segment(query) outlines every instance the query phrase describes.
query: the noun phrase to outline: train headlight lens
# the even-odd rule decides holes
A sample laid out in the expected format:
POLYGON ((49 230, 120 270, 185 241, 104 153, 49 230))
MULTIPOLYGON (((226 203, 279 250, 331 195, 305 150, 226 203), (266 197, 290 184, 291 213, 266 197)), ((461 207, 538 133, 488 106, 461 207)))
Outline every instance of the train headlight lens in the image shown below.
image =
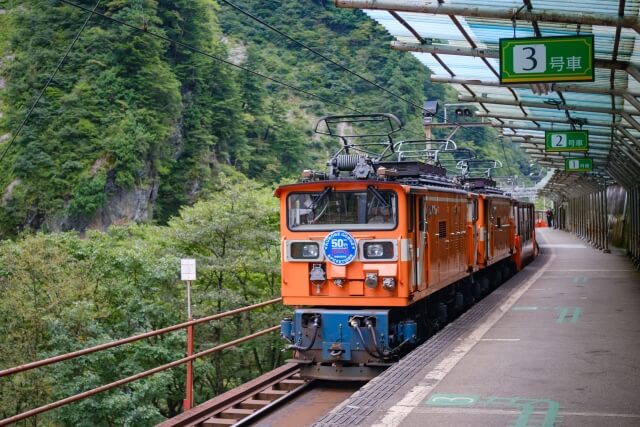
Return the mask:
POLYGON ((393 291, 396 287, 395 280, 395 278, 391 277, 386 277, 388 278, 383 278, 383 288, 389 291, 393 291))
POLYGON ((319 255, 319 244, 314 242, 295 242, 291 244, 291 258, 296 259, 318 259, 319 255))
POLYGON ((374 288, 377 287, 378 281, 378 275, 375 273, 366 273, 365 281, 365 285, 370 288, 374 288))
POLYGON ((394 256, 394 246, 392 242, 368 242, 364 244, 364 251, 366 259, 392 259, 394 256))

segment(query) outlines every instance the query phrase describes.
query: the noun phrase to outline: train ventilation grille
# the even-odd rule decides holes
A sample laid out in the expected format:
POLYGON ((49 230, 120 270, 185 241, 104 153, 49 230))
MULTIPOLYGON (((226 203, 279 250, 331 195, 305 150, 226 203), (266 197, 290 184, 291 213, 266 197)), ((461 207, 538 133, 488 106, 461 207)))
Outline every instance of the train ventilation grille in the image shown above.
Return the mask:
POLYGON ((446 234, 447 230, 446 229, 446 221, 440 221, 439 224, 439 230, 438 234, 439 238, 443 239, 446 238, 446 234))

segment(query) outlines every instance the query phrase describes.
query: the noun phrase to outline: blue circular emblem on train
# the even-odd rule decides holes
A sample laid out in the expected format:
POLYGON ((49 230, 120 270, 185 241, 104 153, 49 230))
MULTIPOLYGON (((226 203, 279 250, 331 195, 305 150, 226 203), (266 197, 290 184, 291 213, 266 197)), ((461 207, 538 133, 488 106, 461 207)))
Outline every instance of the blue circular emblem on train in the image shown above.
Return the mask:
POLYGON ((351 234, 346 231, 340 230, 331 232, 324 240, 323 247, 325 256, 333 265, 346 265, 353 261, 357 254, 357 243, 351 234))

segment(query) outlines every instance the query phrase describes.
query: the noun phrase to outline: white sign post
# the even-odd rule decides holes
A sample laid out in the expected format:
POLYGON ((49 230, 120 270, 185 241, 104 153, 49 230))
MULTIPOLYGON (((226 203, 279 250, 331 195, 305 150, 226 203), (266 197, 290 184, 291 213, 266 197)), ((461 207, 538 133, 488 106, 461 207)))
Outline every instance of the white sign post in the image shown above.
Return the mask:
MULTIPOLYGON (((192 321, 191 294, 191 288, 190 284, 192 280, 196 280, 196 259, 181 259, 181 280, 186 282, 187 286, 187 308, 188 320, 192 321)), ((186 397, 183 401, 183 406, 184 410, 188 410, 192 408, 193 404, 193 380, 192 361, 188 361, 186 365, 187 370, 186 375, 186 397)), ((190 357, 193 353, 193 346, 194 334, 193 325, 189 325, 187 328, 187 357, 190 357)))
POLYGON ((192 280, 196 280, 196 259, 181 259, 181 280, 186 281, 187 287, 187 307, 188 319, 191 320, 192 319, 191 300, 191 290, 190 283, 192 280))

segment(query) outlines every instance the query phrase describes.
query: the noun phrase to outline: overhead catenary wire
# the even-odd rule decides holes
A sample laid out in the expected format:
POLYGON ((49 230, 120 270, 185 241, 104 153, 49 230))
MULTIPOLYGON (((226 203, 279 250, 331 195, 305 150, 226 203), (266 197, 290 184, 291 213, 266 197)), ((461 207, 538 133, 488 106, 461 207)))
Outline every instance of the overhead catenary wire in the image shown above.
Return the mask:
POLYGON ((317 50, 290 36, 284 32, 266 22, 260 18, 243 9, 230 1, 226 0, 220 0, 234 9, 267 28, 277 33, 290 41, 303 48, 352 75, 372 85, 390 95, 420 110, 425 110, 422 106, 397 94, 381 85, 367 78, 336 61, 328 57, 317 50))
POLYGON ((2 162, 30 117, 38 103, 55 77, 68 56, 93 15, 93 14, 100 4, 102 0, 98 0, 93 9, 82 8, 91 13, 89 13, 80 29, 58 63, 55 69, 48 79, 45 85, 40 92, 38 96, 28 111, 25 117, 7 145, 7 146, 0 157, 0 163, 2 162))

